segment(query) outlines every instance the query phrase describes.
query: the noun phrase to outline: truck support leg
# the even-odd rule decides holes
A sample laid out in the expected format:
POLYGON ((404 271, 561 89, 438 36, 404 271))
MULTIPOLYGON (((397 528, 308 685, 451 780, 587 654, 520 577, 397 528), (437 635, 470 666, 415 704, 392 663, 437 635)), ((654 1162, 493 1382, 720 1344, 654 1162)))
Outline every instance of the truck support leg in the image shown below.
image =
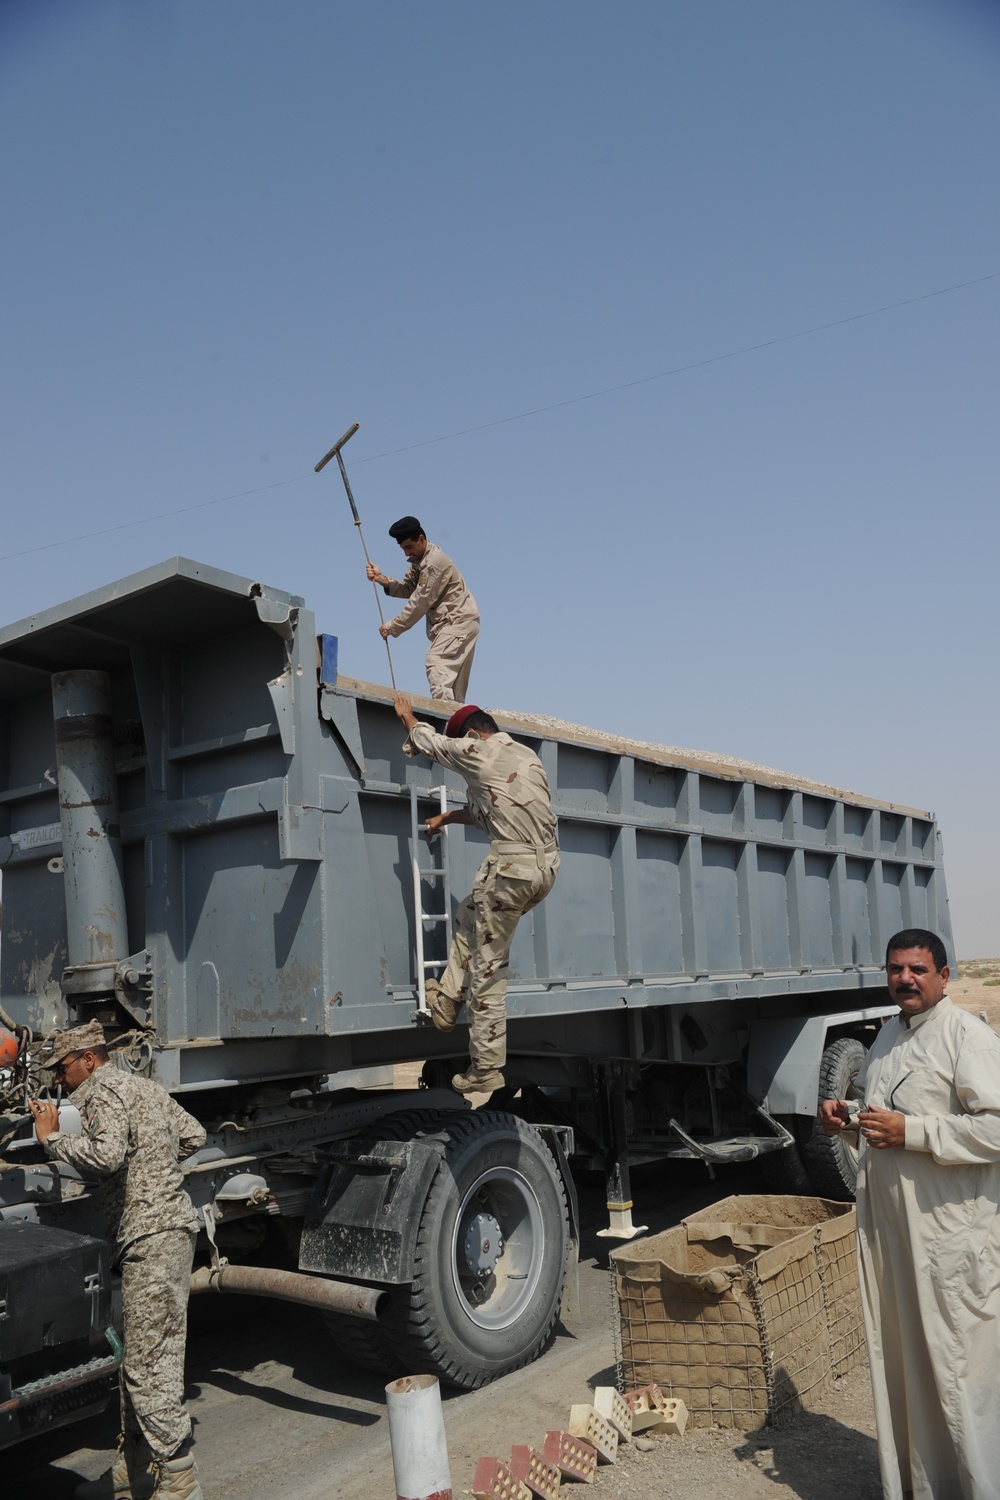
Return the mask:
POLYGON ((609 1226, 597 1233, 602 1237, 627 1240, 644 1231, 646 1227, 633 1225, 628 1151, 625 1089, 626 1075, 624 1062, 614 1060, 598 1065, 598 1086, 601 1092, 607 1143, 605 1166, 606 1192, 609 1226))
POLYGON ((58 787, 63 849, 68 958, 71 966, 106 964, 128 957, 120 841, 118 795, 112 724, 110 679, 106 673, 94 670, 78 670, 53 674, 52 689, 58 787))

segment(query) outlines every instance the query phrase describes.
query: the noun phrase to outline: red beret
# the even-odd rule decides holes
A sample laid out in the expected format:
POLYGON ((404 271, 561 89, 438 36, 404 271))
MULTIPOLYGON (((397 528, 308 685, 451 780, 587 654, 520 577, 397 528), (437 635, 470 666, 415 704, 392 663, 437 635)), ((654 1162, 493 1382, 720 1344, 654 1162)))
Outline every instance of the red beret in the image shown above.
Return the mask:
POLYGON ((452 738, 461 737, 463 728, 468 719, 475 714, 482 711, 476 704, 466 704, 459 708, 450 718, 445 728, 445 736, 452 738))

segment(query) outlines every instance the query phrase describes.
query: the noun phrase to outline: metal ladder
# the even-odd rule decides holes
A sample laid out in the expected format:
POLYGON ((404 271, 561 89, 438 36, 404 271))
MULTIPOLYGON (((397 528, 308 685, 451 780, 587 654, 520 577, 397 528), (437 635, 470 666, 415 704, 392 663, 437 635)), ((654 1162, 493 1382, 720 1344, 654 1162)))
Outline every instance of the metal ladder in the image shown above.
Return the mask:
MULTIPOLYGON (((440 864, 421 865, 422 844, 420 832, 421 820, 418 809, 420 794, 417 787, 410 785, 411 820, 411 857, 414 898, 417 1002, 417 1015, 429 1016, 426 998, 426 978, 429 970, 443 970, 448 959, 425 959, 425 930, 428 925, 444 923, 446 955, 450 950, 452 935, 451 898, 447 826, 439 833, 440 864), (430 912, 424 911, 421 904, 423 880, 440 882, 443 910, 430 912)), ((431 788, 430 797, 437 797, 441 814, 448 811, 446 786, 431 788)))

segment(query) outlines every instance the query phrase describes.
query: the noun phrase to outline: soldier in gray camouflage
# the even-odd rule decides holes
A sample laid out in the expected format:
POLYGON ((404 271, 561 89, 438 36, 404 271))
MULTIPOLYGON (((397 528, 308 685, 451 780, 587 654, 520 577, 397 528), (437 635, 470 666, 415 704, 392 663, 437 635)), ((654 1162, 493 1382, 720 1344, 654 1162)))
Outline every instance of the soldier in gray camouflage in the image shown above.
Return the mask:
POLYGON ((63 1080, 81 1114, 82 1135, 62 1134, 53 1101, 30 1101, 36 1132, 48 1155, 98 1178, 113 1260, 121 1272, 125 1350, 120 1375, 122 1436, 110 1483, 101 1490, 82 1485, 76 1494, 112 1494, 116 1500, 139 1500, 150 1493, 149 1469, 156 1468, 155 1496, 177 1500, 203 1500, 190 1447, 193 1428, 184 1404, 184 1361, 189 1285, 198 1225, 193 1205, 184 1188, 179 1161, 206 1143, 205 1129, 154 1082, 121 1070, 110 1061, 101 1025, 93 1022, 56 1034, 41 1060, 56 1082, 63 1080))
POLYGON ((490 851, 477 873, 471 894, 458 906, 449 961, 439 981, 426 984, 428 1007, 437 1030, 452 1031, 463 1003, 469 1004, 470 1070, 453 1078, 452 1085, 459 1093, 492 1092, 504 1085, 502 1070, 506 1062, 506 990, 510 947, 521 915, 541 902, 551 889, 559 869, 556 825, 546 773, 536 753, 499 729, 494 719, 475 705, 465 705, 450 718, 443 736, 413 716, 411 700, 397 693, 394 708, 408 732, 404 753, 422 754, 461 774, 467 783, 468 807, 429 818, 425 826, 430 834, 454 822, 476 826, 491 837, 490 851))

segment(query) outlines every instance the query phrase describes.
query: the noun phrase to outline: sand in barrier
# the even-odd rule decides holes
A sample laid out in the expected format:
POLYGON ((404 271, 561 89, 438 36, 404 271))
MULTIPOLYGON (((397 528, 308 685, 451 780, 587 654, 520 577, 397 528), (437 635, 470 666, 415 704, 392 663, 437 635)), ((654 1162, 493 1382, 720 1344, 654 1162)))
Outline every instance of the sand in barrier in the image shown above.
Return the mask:
POLYGON ((752 1429, 813 1404, 832 1374, 844 1374, 861 1356, 860 1309, 854 1241, 854 1206, 816 1199, 752 1196, 728 1198, 662 1234, 635 1241, 613 1253, 625 1387, 654 1383, 686 1403, 692 1425, 752 1429))

